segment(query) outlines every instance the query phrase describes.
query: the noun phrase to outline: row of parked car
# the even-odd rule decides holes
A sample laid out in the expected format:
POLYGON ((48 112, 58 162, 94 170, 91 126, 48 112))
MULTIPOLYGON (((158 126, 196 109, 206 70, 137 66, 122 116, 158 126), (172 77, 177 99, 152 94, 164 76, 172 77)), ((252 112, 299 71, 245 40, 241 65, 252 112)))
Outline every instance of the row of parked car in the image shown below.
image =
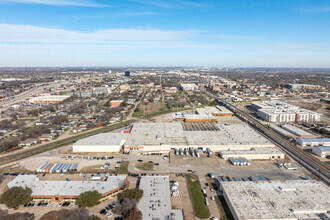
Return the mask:
MULTIPOLYGON (((47 203, 49 202, 41 202, 37 203, 37 206, 35 202, 31 202, 26 204, 25 203, 24 207, 32 207, 36 206, 38 207, 47 206, 51 206, 51 202, 47 203)), ((65 202, 61 203, 57 206, 54 207, 66 207, 70 205, 70 202, 65 202)), ((75 205, 76 204, 73 204, 73 208, 75 205)))
POLYGON ((108 218, 112 216, 113 215, 111 211, 115 206, 116 208, 116 203, 114 202, 110 204, 100 211, 100 214, 107 216, 108 218))

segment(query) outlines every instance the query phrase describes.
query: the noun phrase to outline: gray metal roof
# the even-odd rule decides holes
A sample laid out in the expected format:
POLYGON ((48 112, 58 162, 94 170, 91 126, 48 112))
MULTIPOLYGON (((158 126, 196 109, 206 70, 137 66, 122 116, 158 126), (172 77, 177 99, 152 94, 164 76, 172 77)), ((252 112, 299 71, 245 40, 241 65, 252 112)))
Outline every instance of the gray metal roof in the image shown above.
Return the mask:
POLYGON ((120 187, 125 183, 126 176, 112 176, 108 177, 107 181, 47 181, 41 180, 35 175, 20 175, 6 185, 10 188, 15 186, 28 187, 32 189, 32 196, 52 196, 56 195, 61 196, 78 196, 83 192, 96 190, 102 194, 104 194, 120 187))
POLYGON ((322 143, 326 142, 330 142, 330 138, 300 138, 298 139, 304 142, 324 142, 322 143))
POLYGON ((165 219, 170 219, 171 216, 173 220, 183 220, 183 215, 182 210, 173 210, 171 207, 171 200, 169 180, 169 176, 142 176, 140 183, 140 189, 144 190, 144 194, 142 198, 139 202, 137 208, 142 212, 144 220, 165 219))

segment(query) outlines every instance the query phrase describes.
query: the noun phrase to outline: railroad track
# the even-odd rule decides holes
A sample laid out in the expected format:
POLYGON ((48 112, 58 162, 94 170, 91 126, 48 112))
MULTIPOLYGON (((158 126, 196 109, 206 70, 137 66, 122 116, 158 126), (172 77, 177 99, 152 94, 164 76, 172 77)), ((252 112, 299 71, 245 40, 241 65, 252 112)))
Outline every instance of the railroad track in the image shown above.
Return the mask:
POLYGON ((304 151, 300 148, 288 142, 282 138, 278 136, 275 132, 265 126, 251 116, 235 106, 229 103, 220 100, 216 98, 217 102, 225 106, 231 110, 238 116, 244 120, 248 122, 257 129, 269 139, 276 144, 299 163, 328 184, 330 186, 330 166, 318 160, 318 159, 304 151))

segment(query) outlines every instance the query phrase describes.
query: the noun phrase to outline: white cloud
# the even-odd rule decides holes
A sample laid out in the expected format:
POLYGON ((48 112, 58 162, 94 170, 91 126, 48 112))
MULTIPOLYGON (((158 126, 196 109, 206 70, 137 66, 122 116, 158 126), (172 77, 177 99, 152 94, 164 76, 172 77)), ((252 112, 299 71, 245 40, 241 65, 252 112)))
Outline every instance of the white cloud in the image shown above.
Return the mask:
POLYGON ((23 25, 0 24, 0 42, 32 43, 109 43, 117 41, 170 41, 187 39, 194 36, 198 32, 189 30, 185 31, 150 30, 146 29, 108 29, 89 32, 80 32, 61 29, 40 27, 39 26, 23 25))
POLYGON ((152 6, 157 7, 169 9, 176 9, 193 8, 199 8, 208 7, 212 6, 205 1, 201 1, 181 0, 128 0, 128 1, 139 4, 144 5, 152 6))
POLYGON ((109 7, 109 5, 100 4, 87 0, 0 0, 0 4, 3 3, 8 3, 27 4, 40 4, 45 5, 64 6, 72 6, 91 7, 109 7))

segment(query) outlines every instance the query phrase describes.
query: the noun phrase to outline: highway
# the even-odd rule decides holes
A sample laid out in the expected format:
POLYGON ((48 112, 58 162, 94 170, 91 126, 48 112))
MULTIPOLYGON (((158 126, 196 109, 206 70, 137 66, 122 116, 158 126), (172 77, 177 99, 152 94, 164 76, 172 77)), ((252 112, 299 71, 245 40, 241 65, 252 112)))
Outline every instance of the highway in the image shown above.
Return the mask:
POLYGON ((48 85, 39 86, 35 87, 23 92, 18 94, 14 96, 8 97, 6 99, 2 100, 0 100, 0 106, 1 104, 0 111, 4 110, 17 103, 23 102, 32 97, 41 93, 46 89, 58 86, 56 83, 48 83, 48 85))
POLYGON ((257 120, 237 107, 233 104, 223 100, 218 99, 216 96, 208 92, 207 94, 215 98, 218 104, 224 106, 230 110, 237 116, 251 125, 261 133, 268 139, 274 143, 282 149, 286 153, 308 170, 329 185, 330 185, 330 166, 323 162, 322 162, 313 156, 306 152, 301 148, 285 140, 272 130, 262 124, 257 120))

